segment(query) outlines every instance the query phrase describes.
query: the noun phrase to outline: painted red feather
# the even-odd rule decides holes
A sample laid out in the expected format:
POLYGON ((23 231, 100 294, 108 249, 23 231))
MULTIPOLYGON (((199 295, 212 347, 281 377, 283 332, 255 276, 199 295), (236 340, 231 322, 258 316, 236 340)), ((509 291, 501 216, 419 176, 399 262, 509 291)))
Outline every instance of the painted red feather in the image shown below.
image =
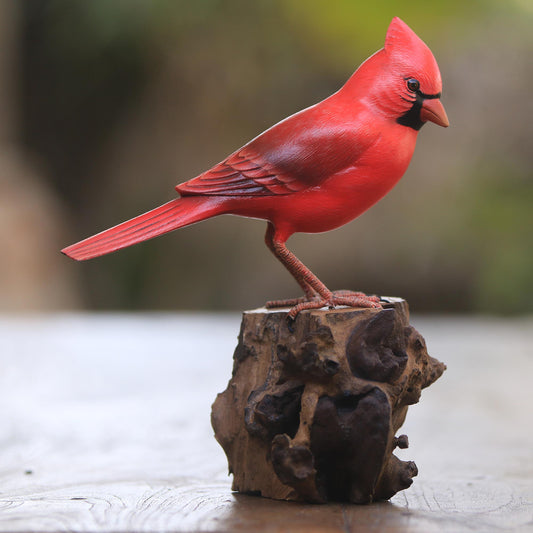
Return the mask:
POLYGON ((155 209, 124 222, 66 248, 61 251, 72 259, 81 260, 86 260, 107 254, 199 221, 212 216, 212 210, 216 208, 216 203, 201 197, 182 199, 175 199, 155 209))

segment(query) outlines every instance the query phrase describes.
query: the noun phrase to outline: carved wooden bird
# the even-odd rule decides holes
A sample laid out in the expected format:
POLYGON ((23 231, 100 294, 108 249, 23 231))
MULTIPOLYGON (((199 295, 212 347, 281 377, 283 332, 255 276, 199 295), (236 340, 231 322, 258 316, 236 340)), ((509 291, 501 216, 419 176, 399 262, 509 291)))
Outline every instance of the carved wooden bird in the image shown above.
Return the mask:
POLYGON ((77 260, 94 258, 217 215, 230 214, 268 220, 265 240, 268 247, 294 277, 304 291, 304 298, 269 302, 270 307, 292 306, 288 317, 293 318, 302 310, 327 306, 380 307, 379 298, 349 291, 330 291, 286 246, 286 241, 295 232, 318 233, 339 227, 357 217, 388 193, 404 174, 413 154, 418 133, 425 122, 430 121, 444 127, 450 124, 440 100, 442 84, 438 65, 430 49, 403 21, 395 17, 388 28, 384 47, 367 59, 338 91, 324 100, 285 119, 265 131, 209 170, 175 187, 181 196, 151 211, 61 250, 68 256, 77 260))

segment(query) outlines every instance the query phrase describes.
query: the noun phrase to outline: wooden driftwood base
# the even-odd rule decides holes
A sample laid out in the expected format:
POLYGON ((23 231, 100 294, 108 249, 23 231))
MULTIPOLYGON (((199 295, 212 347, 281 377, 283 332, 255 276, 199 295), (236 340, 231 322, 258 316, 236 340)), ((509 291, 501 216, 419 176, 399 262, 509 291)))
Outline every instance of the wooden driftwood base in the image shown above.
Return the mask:
POLYGON ((238 346, 235 351, 233 374, 226 391, 218 395, 212 409, 212 422, 216 437, 227 455, 234 490, 277 499, 300 500, 319 503, 334 500, 363 503, 390 498, 397 492, 410 486, 417 471, 415 463, 400 461, 392 452, 397 447, 404 448, 409 445, 406 435, 394 436, 405 420, 408 405, 418 402, 422 390, 443 374, 445 366, 428 355, 423 337, 409 324, 408 305, 403 299, 391 298, 383 310, 342 308, 331 310, 314 310, 301 312, 291 327, 286 320, 286 310, 259 310, 244 312, 238 346))

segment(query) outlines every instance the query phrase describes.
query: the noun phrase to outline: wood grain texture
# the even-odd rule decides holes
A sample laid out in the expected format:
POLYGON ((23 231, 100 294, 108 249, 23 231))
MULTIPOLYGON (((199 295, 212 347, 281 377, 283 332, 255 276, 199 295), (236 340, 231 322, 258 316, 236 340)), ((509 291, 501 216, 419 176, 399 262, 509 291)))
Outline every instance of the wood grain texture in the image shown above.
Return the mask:
POLYGON ((422 392, 442 375, 446 365, 428 355, 423 337, 410 325, 407 301, 397 298, 383 303, 384 309, 362 308, 318 309, 302 312, 289 326, 286 311, 261 309, 244 313, 230 383, 213 404, 212 420, 215 436, 227 455, 229 471, 233 474, 232 488, 239 492, 277 499, 318 503, 333 501, 363 504, 388 500, 399 491, 408 489, 418 472, 414 461, 400 461, 394 453, 395 448, 408 448, 407 435, 398 436, 409 406, 418 403, 422 392))
POLYGON ((175 315, 69 315, 2 317, 0 323, 0 532, 54 531, 318 531, 323 532, 376 531, 452 532, 469 531, 531 531, 533 527, 533 433, 532 429, 533 321, 524 319, 506 320, 435 318, 413 318, 412 323, 425 337, 431 354, 448 362, 448 370, 438 385, 425 391, 423 404, 412 407, 403 429, 410 437, 410 449, 397 452, 404 461, 415 457, 421 472, 410 489, 388 502, 363 507, 337 504, 319 506, 283 502, 232 494, 223 451, 213 439, 209 418, 211 403, 229 379, 240 319, 238 315, 175 315))

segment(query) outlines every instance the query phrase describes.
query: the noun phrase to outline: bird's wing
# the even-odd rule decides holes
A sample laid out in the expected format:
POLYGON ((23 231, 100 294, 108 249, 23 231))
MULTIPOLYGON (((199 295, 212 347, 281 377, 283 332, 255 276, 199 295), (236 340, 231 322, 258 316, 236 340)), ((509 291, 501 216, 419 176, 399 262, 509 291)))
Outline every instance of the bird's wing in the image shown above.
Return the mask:
POLYGON ((183 195, 265 196, 287 195, 321 185, 323 181, 353 164, 373 141, 366 128, 362 133, 358 127, 358 122, 344 117, 343 110, 331 109, 322 103, 293 115, 267 130, 217 165, 198 176, 175 187, 183 195))
POLYGON ((204 173, 176 187, 179 192, 184 195, 214 195, 247 196, 266 196, 290 194, 308 188, 308 184, 287 172, 284 172, 255 153, 248 147, 244 147, 223 161, 204 173))

